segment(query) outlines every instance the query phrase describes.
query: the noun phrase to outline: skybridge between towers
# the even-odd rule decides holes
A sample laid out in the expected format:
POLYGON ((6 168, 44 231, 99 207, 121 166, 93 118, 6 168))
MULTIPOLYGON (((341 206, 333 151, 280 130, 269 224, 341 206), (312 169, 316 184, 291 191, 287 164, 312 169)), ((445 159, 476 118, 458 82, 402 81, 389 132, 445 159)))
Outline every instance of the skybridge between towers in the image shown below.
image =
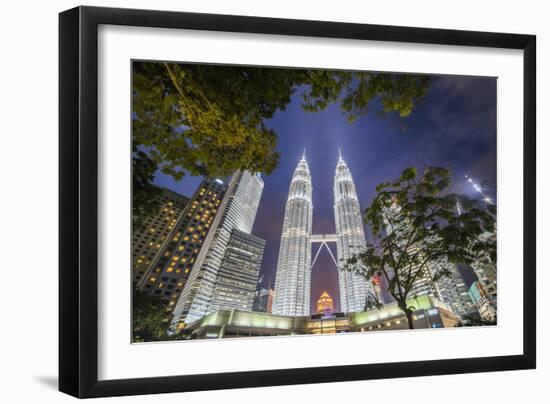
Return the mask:
POLYGON ((337 234, 320 234, 318 235, 311 235, 310 240, 311 244, 319 243, 320 245, 317 251, 311 264, 312 269, 323 247, 325 247, 329 253, 336 267, 339 267, 336 259, 328 245, 328 243, 332 242, 337 243, 337 234))

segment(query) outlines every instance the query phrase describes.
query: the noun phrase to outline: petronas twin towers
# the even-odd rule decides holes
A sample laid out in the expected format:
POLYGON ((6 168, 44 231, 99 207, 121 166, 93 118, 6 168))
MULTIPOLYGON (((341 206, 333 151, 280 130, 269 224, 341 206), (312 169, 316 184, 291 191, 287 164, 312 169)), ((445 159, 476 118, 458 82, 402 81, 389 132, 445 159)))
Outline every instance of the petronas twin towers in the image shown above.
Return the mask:
POLYGON ((334 181, 334 209, 336 234, 324 235, 312 235, 312 216, 313 212, 311 175, 304 153, 295 170, 290 184, 284 219, 278 260, 273 307, 273 314, 289 316, 306 316, 310 314, 310 298, 312 258, 312 243, 321 243, 318 251, 329 242, 337 242, 337 262, 339 277, 340 307, 343 312, 363 311, 367 297, 373 294, 373 287, 364 277, 342 269, 347 259, 361 251, 366 243, 360 207, 355 186, 350 170, 340 154, 336 167, 334 181))

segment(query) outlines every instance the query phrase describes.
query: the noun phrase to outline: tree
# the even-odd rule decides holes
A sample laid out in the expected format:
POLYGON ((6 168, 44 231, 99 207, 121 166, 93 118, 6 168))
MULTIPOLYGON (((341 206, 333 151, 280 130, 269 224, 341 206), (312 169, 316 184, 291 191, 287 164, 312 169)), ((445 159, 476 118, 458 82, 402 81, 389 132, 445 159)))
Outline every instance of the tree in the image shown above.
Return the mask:
POLYGON ((132 338, 133 342, 142 342, 168 340, 172 338, 166 333, 170 324, 170 314, 167 310, 166 302, 159 298, 148 293, 134 290, 132 304, 132 311, 133 333, 132 338))
MULTIPOLYGON (((277 135, 267 122, 276 112, 285 110, 295 93, 301 98, 303 110, 314 112, 322 110, 332 103, 339 101, 343 112, 352 121, 372 110, 382 114, 395 112, 402 117, 409 116, 415 105, 426 93, 428 86, 428 76, 340 71, 205 65, 147 62, 134 62, 132 98, 133 102, 133 131, 134 153, 144 153, 154 167, 178 180, 185 174, 216 177, 225 177, 240 169, 270 174, 277 165, 280 154, 276 151, 277 135)), ((155 206, 140 206, 140 201, 134 198, 134 204, 141 213, 150 212, 155 206)), ((140 190, 145 188, 134 182, 134 188, 140 190)))
POLYGON ((392 182, 379 184, 376 189, 377 193, 365 215, 365 221, 371 235, 364 251, 348 260, 343 269, 356 272, 370 279, 374 276, 383 276, 388 284, 388 290, 407 317, 409 328, 414 328, 412 317, 414 307, 408 305, 408 301, 413 297, 411 293, 416 282, 424 278, 434 283, 450 274, 446 266, 431 265, 444 257, 451 263, 472 264, 482 252, 496 260, 496 243, 494 238, 481 236, 495 230, 496 209, 494 205, 480 202, 462 195, 447 193, 451 183, 450 171, 439 167, 429 167, 422 176, 418 176, 417 170, 411 167, 404 170, 399 178, 392 182), (456 209, 458 202, 461 209, 456 209))
POLYGON ((138 149, 134 146, 134 151, 132 157, 132 168, 133 180, 132 193, 133 197, 132 204, 132 229, 134 232, 143 228, 146 218, 158 213, 160 206, 159 199, 162 193, 161 189, 152 184, 157 166, 154 161, 148 157, 146 153, 138 149))

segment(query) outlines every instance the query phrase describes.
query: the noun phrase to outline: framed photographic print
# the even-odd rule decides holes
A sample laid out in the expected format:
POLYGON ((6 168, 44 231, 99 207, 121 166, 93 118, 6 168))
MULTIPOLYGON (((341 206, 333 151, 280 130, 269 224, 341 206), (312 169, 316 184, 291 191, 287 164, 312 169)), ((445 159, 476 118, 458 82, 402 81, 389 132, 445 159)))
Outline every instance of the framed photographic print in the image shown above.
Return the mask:
POLYGON ((535 368, 535 36, 524 35, 156 11, 77 7, 60 14, 60 390, 78 398, 522 369, 535 368))

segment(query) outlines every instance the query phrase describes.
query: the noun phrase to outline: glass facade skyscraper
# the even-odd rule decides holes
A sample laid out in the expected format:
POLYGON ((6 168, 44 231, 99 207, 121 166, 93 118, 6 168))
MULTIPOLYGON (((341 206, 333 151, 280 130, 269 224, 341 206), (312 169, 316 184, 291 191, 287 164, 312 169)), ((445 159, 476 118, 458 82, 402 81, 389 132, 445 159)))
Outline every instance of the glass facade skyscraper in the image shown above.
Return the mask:
POLYGON ((233 229, 228 242, 220 268, 209 311, 221 309, 235 309, 249 311, 253 309, 254 300, 265 244, 265 240, 237 229, 233 229))
POLYGON ((342 270, 347 260, 365 249, 366 242, 361 211, 354 182, 349 168, 340 153, 335 172, 334 183, 334 208, 336 231, 340 299, 340 309, 344 312, 354 312, 363 311, 365 307, 367 296, 374 296, 374 290, 372 284, 363 276, 348 270, 342 270))
MULTIPOLYGON (((253 226, 264 185, 263 181, 259 174, 253 174, 247 171, 239 171, 233 175, 223 199, 195 263, 173 313, 172 326, 183 322, 188 324, 221 307, 221 297, 216 294, 219 283, 227 279, 222 269, 222 263, 231 239, 234 230, 249 234, 253 226)), ((252 300, 250 300, 250 306, 243 309, 252 310, 252 300)), ((255 284, 252 290, 252 296, 255 290, 255 284)))
POLYGON ((278 260, 275 285, 275 294, 273 304, 273 313, 285 316, 302 316, 310 314, 311 257, 312 214, 313 210, 312 199, 312 183, 308 164, 304 153, 293 174, 290 185, 285 211, 278 260))

